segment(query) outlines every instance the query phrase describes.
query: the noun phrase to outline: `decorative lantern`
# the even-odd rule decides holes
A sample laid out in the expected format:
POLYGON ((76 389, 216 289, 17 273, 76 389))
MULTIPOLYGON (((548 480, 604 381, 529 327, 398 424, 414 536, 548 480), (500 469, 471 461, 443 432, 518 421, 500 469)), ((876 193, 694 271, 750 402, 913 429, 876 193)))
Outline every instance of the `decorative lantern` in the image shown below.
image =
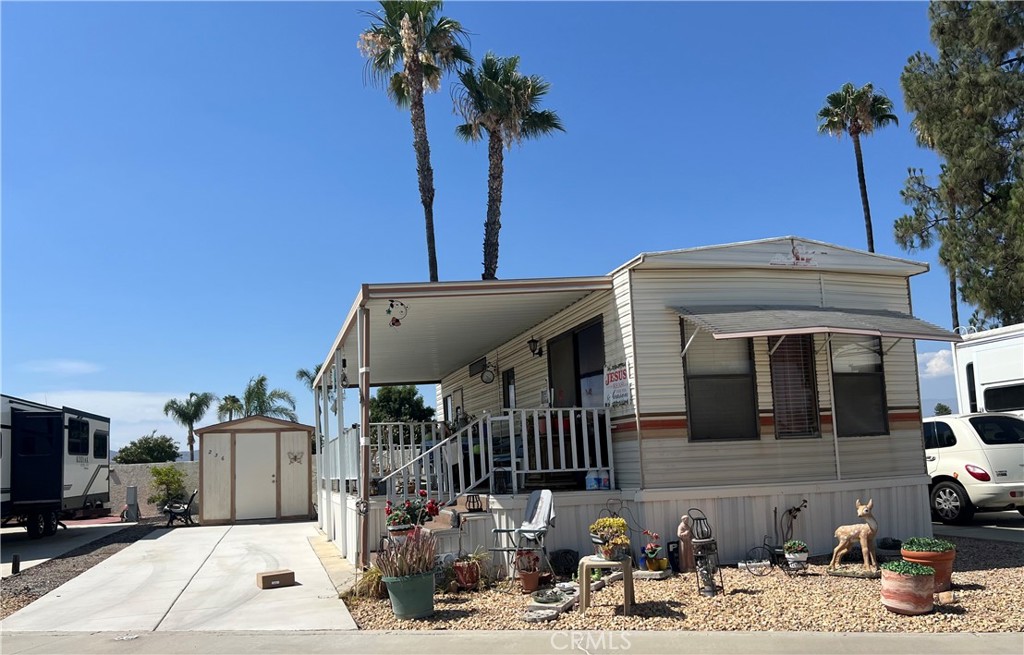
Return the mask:
POLYGON ((701 595, 711 597, 724 590, 724 584, 718 558, 717 544, 707 518, 701 510, 692 507, 687 513, 692 522, 693 538, 692 540, 698 590, 701 595), (714 579, 717 572, 718 580, 714 579))
POLYGON ((478 512, 482 511, 482 504, 478 494, 468 494, 465 496, 466 508, 468 512, 478 512))

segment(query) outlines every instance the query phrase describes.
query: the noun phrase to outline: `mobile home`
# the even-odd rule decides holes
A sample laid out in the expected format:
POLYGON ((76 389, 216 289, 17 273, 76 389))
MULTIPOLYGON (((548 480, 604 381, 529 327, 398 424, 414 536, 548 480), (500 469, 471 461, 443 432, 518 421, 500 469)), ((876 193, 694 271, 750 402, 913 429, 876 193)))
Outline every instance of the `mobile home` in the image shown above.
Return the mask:
POLYGON ((444 504, 469 491, 486 495, 488 512, 461 526, 462 548, 489 547, 490 528, 518 526, 529 489, 553 489, 559 525, 548 537, 549 548, 590 549, 587 526, 610 507, 630 517, 632 527, 670 535, 688 508, 701 508, 714 528, 722 561, 736 561, 773 530, 774 512, 809 501, 796 532, 817 554, 831 550, 835 526, 854 521, 854 500, 873 498, 883 537, 930 534, 929 481, 924 462, 915 339, 959 342, 958 335, 912 317, 909 278, 927 271, 928 265, 797 237, 640 254, 607 275, 575 278, 363 285, 328 351, 316 383, 317 430, 325 446, 317 466, 320 522, 345 556, 363 562, 383 531, 385 501, 424 491, 444 504), (368 401, 371 386, 436 383, 439 421, 414 425, 370 423, 368 401), (349 420, 331 408, 330 395, 346 387, 359 387, 360 415, 349 420))

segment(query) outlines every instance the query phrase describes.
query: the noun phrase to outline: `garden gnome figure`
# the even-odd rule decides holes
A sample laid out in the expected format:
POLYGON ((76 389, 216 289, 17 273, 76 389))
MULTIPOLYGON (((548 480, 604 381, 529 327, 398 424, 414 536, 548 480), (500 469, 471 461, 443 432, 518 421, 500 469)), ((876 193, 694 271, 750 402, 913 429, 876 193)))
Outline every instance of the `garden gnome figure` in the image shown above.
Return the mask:
POLYGON ((692 572, 696 570, 692 540, 691 520, 688 515, 682 515, 680 524, 677 529, 677 536, 680 542, 679 561, 680 572, 692 572))

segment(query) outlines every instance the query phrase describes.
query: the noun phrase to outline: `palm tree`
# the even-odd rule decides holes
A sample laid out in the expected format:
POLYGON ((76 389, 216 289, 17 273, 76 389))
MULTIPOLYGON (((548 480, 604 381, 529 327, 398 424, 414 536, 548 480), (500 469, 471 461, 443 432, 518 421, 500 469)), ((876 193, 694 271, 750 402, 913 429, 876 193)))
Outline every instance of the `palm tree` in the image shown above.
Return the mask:
POLYGON ((218 420, 223 421, 230 421, 234 419, 235 414, 242 415, 244 408, 242 402, 237 396, 231 395, 225 395, 218 406, 218 420))
POLYGON ((244 416, 258 416, 277 417, 296 422, 298 420, 295 411, 295 399, 289 392, 279 389, 268 390, 266 375, 260 375, 250 379, 243 395, 243 406, 244 416))
POLYGON ((163 408, 164 414, 170 417, 176 422, 188 430, 187 441, 190 457, 190 461, 194 461, 194 446, 195 442, 194 431, 194 425, 201 420, 213 402, 217 399, 216 395, 208 392, 199 393, 191 392, 187 400, 181 401, 175 399, 169 400, 163 408))
POLYGON ((312 371, 304 368, 298 369, 295 374, 296 380, 303 382, 308 389, 312 392, 314 388, 314 382, 323 364, 316 364, 312 371))
POLYGON ((390 99, 400 107, 410 107, 420 196, 424 211, 430 280, 434 282, 438 280, 433 217, 434 184, 427 136, 423 98, 425 88, 435 91, 439 88, 442 72, 455 70, 460 64, 473 65, 472 58, 462 42, 468 35, 459 22, 439 15, 443 5, 440 0, 380 1, 380 13, 361 12, 372 20, 370 27, 360 34, 358 47, 367 59, 365 71, 373 84, 385 88, 390 99))
POLYGON ((869 251, 874 252, 873 233, 865 179, 860 139, 861 134, 869 135, 877 128, 883 127, 891 123, 898 124, 898 119, 893 113, 893 102, 884 95, 874 93, 872 84, 868 84, 858 89, 851 83, 845 83, 840 90, 827 96, 825 105, 818 113, 818 132, 841 138, 843 134, 848 134, 853 141, 869 251))
POLYGON ((520 58, 515 56, 504 58, 488 52, 478 70, 469 69, 459 73, 460 86, 456 92, 455 101, 457 109, 467 123, 456 127, 456 135, 467 141, 478 141, 486 133, 488 137, 489 170, 488 175, 488 194, 483 246, 483 279, 495 279, 498 261, 500 221, 503 186, 503 150, 524 140, 564 130, 558 115, 554 111, 538 109, 541 99, 548 93, 550 86, 540 75, 525 76, 518 71, 520 58))

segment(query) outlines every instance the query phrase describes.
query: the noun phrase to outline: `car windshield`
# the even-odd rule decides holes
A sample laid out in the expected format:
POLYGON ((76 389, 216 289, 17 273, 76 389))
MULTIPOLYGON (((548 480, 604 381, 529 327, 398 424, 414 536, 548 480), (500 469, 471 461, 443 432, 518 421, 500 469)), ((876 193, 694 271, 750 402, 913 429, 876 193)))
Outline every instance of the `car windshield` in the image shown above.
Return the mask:
POLYGON ((979 416, 968 419, 984 443, 990 445, 996 445, 1024 443, 1024 420, 1006 416, 979 416))

